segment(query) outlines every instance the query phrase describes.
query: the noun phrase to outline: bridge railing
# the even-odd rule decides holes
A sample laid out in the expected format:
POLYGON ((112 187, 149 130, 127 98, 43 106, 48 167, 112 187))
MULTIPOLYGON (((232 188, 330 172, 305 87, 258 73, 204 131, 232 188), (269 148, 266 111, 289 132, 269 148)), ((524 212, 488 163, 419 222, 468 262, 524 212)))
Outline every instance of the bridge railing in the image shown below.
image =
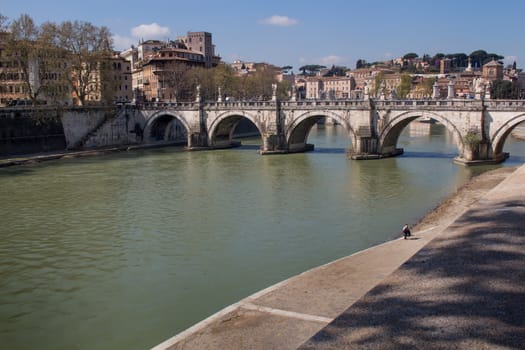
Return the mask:
POLYGON ((273 101, 223 101, 219 102, 213 101, 208 101, 203 103, 204 107, 224 109, 234 109, 250 107, 271 107, 275 108, 277 102, 273 101))
POLYGON ((480 108, 483 106, 483 102, 481 100, 457 99, 438 100, 434 99, 417 99, 415 100, 375 100, 374 103, 377 107, 384 107, 419 108, 427 106, 432 107, 443 107, 447 108, 456 107, 471 107, 480 108))
MULTIPOLYGON (((525 100, 493 100, 487 99, 483 100, 467 99, 406 99, 402 100, 394 99, 383 100, 375 99, 368 100, 358 99, 349 99, 327 100, 307 99, 295 101, 280 101, 281 106, 287 108, 307 108, 324 107, 347 108, 369 108, 371 104, 381 108, 404 108, 415 109, 423 107, 450 108, 472 108, 479 109, 484 106, 493 109, 499 109, 512 110, 525 108, 525 100)), ((197 102, 150 102, 137 105, 137 107, 145 109, 198 109, 202 107, 206 109, 228 109, 251 108, 275 108, 277 102, 268 100, 266 101, 223 101, 219 102, 215 101, 197 102)))
POLYGON ((358 99, 360 100, 352 99, 341 99, 339 100, 309 100, 289 101, 285 101, 281 102, 281 106, 292 107, 317 107, 321 106, 340 107, 369 107, 371 103, 367 100, 358 99))
POLYGON ((148 110, 165 109, 175 109, 179 108, 184 109, 198 109, 200 105, 198 102, 144 102, 146 103, 136 104, 137 107, 148 110))
POLYGON ((485 100, 484 103, 485 106, 490 109, 507 110, 516 110, 516 109, 525 111, 525 100, 485 100))

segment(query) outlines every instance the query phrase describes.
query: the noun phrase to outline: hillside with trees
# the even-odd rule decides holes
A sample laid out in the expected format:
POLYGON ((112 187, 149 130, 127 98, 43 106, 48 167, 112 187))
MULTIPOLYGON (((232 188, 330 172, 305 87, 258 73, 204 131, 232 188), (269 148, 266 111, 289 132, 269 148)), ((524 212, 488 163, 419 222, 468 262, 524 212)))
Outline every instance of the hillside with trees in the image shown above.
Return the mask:
MULTIPOLYGON (((403 72, 414 73, 435 73, 439 72, 441 61, 445 59, 450 60, 450 67, 452 71, 458 71, 467 67, 469 59, 470 57, 471 67, 479 69, 485 64, 493 60, 500 61, 505 57, 496 53, 489 53, 482 49, 471 52, 470 54, 460 53, 451 53, 447 54, 441 53, 435 53, 434 55, 424 54, 420 57, 417 53, 410 52, 402 56, 402 63, 397 64, 398 68, 403 72)), ((371 67, 385 64, 385 62, 375 62, 369 63, 362 59, 358 59, 355 68, 369 68, 371 67)), ((396 66, 396 64, 393 60, 388 63, 392 66, 396 66)))

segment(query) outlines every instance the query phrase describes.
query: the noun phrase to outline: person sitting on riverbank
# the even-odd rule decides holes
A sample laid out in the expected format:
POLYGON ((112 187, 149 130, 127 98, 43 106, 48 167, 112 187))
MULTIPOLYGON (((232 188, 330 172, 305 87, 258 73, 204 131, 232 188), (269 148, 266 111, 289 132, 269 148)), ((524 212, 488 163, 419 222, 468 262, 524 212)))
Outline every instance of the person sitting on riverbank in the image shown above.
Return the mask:
POLYGON ((405 224, 402 229, 403 235, 404 235, 404 239, 407 239, 407 237, 411 236, 411 232, 409 228, 408 224, 405 224))

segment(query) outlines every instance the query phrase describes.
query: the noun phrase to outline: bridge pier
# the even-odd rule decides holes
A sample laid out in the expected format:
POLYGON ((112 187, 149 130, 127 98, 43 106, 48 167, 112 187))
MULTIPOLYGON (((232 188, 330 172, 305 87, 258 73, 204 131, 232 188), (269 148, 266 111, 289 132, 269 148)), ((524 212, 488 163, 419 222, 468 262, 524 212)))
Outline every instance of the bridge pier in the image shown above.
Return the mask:
POLYGON ((195 132, 193 133, 189 133, 188 136, 188 140, 186 149, 191 150, 201 150, 208 149, 210 148, 208 144, 208 139, 207 135, 200 132, 195 132))
POLYGON ((462 154, 454 159, 454 162, 459 164, 466 165, 475 165, 494 164, 498 164, 505 161, 509 157, 509 153, 504 152, 494 155, 492 149, 492 145, 486 141, 482 141, 477 144, 471 144, 466 143, 465 148, 462 154))
POLYGON ((395 146, 389 147, 385 147, 380 150, 378 138, 374 137, 359 137, 355 139, 354 146, 348 153, 349 158, 353 160, 363 160, 380 159, 384 158, 393 157, 403 154, 404 150, 401 148, 396 148, 395 146))
POLYGON ((265 134, 261 135, 263 142, 261 146, 260 154, 264 155, 273 154, 278 154, 289 153, 288 146, 287 148, 285 137, 286 136, 282 135, 271 133, 273 134, 265 134))

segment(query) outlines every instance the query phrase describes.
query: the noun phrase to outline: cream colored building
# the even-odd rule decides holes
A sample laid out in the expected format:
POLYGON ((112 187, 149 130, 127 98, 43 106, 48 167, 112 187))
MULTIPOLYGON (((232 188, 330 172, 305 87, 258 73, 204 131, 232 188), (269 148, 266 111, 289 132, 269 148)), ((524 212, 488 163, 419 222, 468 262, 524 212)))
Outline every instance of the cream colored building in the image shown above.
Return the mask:
POLYGON ((355 80, 351 77, 339 77, 336 76, 332 77, 310 77, 306 79, 306 99, 338 99, 349 98, 351 95, 351 91, 355 90, 355 80))

